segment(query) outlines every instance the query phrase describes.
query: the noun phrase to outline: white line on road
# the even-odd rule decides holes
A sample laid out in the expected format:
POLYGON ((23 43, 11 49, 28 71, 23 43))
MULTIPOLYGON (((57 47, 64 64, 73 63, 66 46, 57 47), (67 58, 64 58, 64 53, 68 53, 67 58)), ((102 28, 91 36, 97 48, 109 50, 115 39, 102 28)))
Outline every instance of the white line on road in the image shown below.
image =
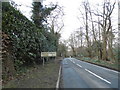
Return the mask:
POLYGON ((78 64, 76 65, 82 68, 82 66, 78 64))
POLYGON ((61 71, 61 65, 60 67, 58 77, 58 79, 56 85, 56 90, 58 90, 60 81, 60 77, 61 71))
POLYGON ((111 84, 111 82, 99 76, 87 69, 84 69, 93 75, 106 82, 110 84, 111 84))
POLYGON ((75 63, 73 60, 71 61, 74 63, 75 63))

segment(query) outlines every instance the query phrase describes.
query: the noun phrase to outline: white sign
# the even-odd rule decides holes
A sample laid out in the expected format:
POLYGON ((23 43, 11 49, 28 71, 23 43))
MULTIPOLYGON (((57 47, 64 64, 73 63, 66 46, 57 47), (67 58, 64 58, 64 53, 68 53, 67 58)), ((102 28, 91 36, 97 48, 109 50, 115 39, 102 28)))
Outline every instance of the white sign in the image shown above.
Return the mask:
POLYGON ((56 52, 41 52, 41 57, 55 57, 56 56, 56 52))

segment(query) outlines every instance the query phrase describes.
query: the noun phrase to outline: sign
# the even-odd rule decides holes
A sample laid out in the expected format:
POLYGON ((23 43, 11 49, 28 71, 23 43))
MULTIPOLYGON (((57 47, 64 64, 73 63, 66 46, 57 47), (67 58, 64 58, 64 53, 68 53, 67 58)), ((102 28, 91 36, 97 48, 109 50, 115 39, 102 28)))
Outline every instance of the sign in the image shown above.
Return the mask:
POLYGON ((41 52, 41 57, 55 57, 56 56, 56 52, 41 52))

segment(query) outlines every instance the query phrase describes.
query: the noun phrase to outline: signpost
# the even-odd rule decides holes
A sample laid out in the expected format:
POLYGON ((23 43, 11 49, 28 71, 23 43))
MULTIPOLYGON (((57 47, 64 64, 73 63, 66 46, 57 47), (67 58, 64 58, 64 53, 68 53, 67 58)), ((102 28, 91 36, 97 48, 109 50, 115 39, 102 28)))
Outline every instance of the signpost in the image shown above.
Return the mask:
POLYGON ((56 57, 57 53, 56 55, 56 52, 41 52, 41 57, 43 57, 43 67, 44 65, 44 61, 45 63, 44 58, 45 57, 56 57))
POLYGON ((41 57, 56 57, 56 52, 41 52, 41 57))

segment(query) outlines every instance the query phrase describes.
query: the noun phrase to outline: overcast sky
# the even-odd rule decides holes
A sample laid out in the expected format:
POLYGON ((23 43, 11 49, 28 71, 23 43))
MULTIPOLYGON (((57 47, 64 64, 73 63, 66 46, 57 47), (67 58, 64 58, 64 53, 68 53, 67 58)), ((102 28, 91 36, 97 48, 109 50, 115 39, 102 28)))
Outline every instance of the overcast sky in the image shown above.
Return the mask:
MULTIPOLYGON (((65 14, 63 18, 64 24, 65 25, 62 31, 61 32, 62 39, 68 39, 70 35, 73 31, 77 30, 77 28, 80 28, 80 21, 78 21, 77 16, 79 15, 79 11, 77 10, 80 8, 81 2, 84 0, 43 0, 43 4, 46 5, 50 4, 50 2, 51 2, 55 4, 57 2, 59 3, 57 4, 64 7, 63 9, 65 14)), ((18 4, 22 4, 23 5, 19 8, 22 13, 29 19, 30 19, 31 13, 31 8, 30 8, 32 5, 31 6, 32 0, 12 0, 14 1, 18 4)), ((115 25, 117 25, 118 12, 117 7, 117 3, 115 9, 117 10, 114 10, 114 15, 113 15, 114 17, 115 23, 116 21, 115 25)), ((102 3, 103 0, 87 0, 94 6, 98 3, 102 3)), ((113 1, 115 0, 111 0, 113 1)))

